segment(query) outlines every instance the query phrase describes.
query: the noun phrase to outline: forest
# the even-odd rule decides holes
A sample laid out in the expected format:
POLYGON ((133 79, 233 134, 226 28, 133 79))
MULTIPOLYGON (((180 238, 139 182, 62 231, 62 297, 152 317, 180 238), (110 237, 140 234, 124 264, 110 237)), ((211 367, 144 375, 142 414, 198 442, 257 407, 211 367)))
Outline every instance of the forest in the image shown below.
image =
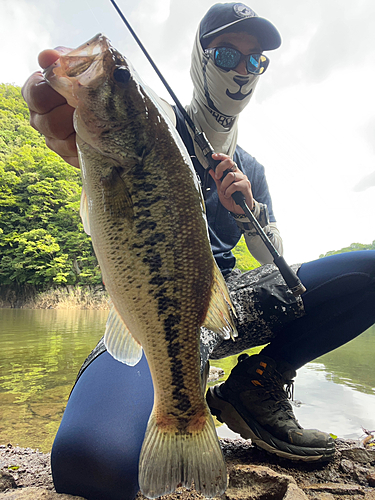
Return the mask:
MULTIPOLYGON (((9 84, 0 84, 0 287, 18 288, 28 286, 38 291, 42 291, 63 285, 101 285, 101 274, 92 246, 90 238, 84 233, 79 213, 81 186, 79 170, 66 163, 57 155, 47 148, 43 137, 30 126, 28 109, 22 97, 20 88, 9 84)), ((242 237, 234 252, 237 259, 237 267, 244 271, 260 265, 250 254, 242 237)), ((320 257, 338 253, 363 249, 375 249, 375 241, 369 245, 355 243, 344 249, 328 252, 320 257)))
POLYGON ((90 239, 84 232, 79 213, 81 186, 79 171, 65 162, 46 147, 43 137, 30 126, 28 109, 22 97, 20 87, 0 83, 0 284, 4 286, 28 284, 42 290, 54 285, 94 284, 101 283, 101 275, 92 247, 90 239))

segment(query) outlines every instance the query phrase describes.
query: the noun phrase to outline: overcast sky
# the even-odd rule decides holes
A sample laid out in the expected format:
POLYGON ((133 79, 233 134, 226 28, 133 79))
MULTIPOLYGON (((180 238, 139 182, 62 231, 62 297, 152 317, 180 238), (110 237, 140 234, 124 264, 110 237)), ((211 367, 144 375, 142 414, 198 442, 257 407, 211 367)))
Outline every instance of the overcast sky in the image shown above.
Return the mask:
MULTIPOLYGON (((375 0, 253 0, 249 4, 259 15, 272 21, 280 31, 283 41, 280 48, 267 54, 271 60, 269 68, 259 83, 252 100, 240 117, 239 144, 265 166, 276 217, 284 240, 285 256, 289 264, 318 258, 321 253, 342 248, 354 242, 370 243, 375 239, 374 220, 375 198, 375 33, 373 26, 375 15, 375 0)), ((21 85, 32 72, 38 69, 37 55, 41 50, 61 45, 77 47, 99 32, 104 33, 116 48, 130 59, 142 78, 163 97, 171 100, 114 9, 109 0, 0 0, 0 82, 21 85)), ((191 98, 192 88, 189 72, 191 51, 196 30, 200 20, 214 1, 208 0, 118 0, 119 6, 183 104, 187 104, 191 98)))

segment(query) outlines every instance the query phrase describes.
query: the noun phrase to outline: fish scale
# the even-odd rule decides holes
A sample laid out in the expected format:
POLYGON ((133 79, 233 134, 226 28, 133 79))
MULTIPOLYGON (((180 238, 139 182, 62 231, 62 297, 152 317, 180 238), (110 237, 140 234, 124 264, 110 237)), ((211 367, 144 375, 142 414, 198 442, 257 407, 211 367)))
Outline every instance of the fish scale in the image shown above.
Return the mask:
POLYGON ((46 80, 75 107, 74 120, 83 184, 81 213, 85 230, 91 235, 93 245, 112 304, 104 337, 107 350, 115 358, 134 367, 145 350, 154 385, 154 404, 142 447, 139 464, 139 482, 142 493, 150 499, 173 492, 179 485, 190 487, 191 483, 208 498, 224 493, 227 481, 225 465, 213 422, 205 400, 200 371, 200 327, 204 325, 226 338, 237 335, 230 310, 234 313, 225 283, 212 255, 208 234, 203 199, 195 172, 182 141, 152 93, 142 83, 126 59, 112 47, 103 35, 98 35, 87 43, 63 56, 45 72, 46 80))

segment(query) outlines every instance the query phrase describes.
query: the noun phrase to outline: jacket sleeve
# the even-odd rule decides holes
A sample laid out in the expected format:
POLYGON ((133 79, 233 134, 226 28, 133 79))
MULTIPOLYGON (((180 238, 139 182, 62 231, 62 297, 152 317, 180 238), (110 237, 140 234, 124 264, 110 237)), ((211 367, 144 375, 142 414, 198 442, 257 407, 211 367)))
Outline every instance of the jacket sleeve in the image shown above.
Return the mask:
MULTIPOLYGON (((269 251, 259 236, 255 232, 249 231, 245 231, 244 234, 245 240, 248 248, 253 257, 261 264, 273 263, 272 257, 269 251)), ((276 224, 276 222, 271 222, 267 225, 263 229, 273 244, 280 255, 283 255, 283 244, 281 236, 276 224)))
MULTIPOLYGON (((257 261, 261 264, 273 263, 273 259, 269 251, 260 237, 249 219, 244 215, 232 214, 245 237, 245 241, 250 252, 257 261)), ((255 218, 263 229, 263 230, 281 256, 283 253, 283 245, 281 236, 276 224, 276 222, 270 222, 269 218, 267 205, 254 200, 254 208, 252 211, 255 218)))
MULTIPOLYGON (((272 201, 267 182, 264 168, 257 160, 247 153, 240 149, 239 153, 243 170, 250 180, 255 204, 253 211, 254 216, 260 224, 280 255, 283 255, 283 244, 281 236, 277 226, 275 216, 273 212, 272 201)), ((261 264, 273 263, 272 257, 266 246, 258 235, 248 219, 244 216, 235 216, 236 223, 243 232, 248 249, 255 259, 261 264)))

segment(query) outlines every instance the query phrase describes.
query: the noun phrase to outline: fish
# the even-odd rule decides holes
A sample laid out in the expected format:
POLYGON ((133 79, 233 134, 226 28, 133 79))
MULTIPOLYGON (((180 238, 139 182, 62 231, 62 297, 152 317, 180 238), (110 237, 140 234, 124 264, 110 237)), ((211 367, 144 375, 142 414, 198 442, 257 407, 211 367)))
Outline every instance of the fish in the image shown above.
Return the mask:
POLYGON ((235 312, 223 277, 213 257, 209 241, 205 208, 200 185, 185 146, 154 93, 143 83, 127 58, 115 49, 104 35, 98 34, 83 45, 61 56, 44 74, 48 83, 74 107, 74 125, 82 179, 81 215, 85 231, 91 235, 93 246, 112 305, 108 317, 104 337, 107 350, 115 359, 134 367, 144 352, 151 372, 154 388, 154 402, 140 453, 138 480, 141 492, 150 499, 171 493, 179 486, 194 487, 208 498, 221 495, 227 487, 226 466, 210 412, 206 403, 200 368, 200 329, 202 325, 226 339, 234 338, 237 334, 234 320, 235 312))

